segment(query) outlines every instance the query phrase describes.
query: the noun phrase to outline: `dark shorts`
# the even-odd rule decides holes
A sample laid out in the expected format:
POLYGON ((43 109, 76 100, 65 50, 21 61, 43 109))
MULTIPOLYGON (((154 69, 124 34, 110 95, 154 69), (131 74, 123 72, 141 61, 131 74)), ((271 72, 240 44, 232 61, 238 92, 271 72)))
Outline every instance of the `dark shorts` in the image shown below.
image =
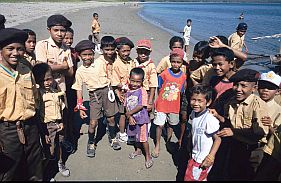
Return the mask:
POLYGON ((48 134, 49 132, 49 137, 51 142, 50 147, 50 153, 53 155, 54 154, 55 146, 59 144, 56 143, 62 143, 64 139, 63 130, 62 130, 58 132, 59 124, 55 122, 48 122, 47 124, 48 134), (56 141, 58 138, 58 142, 56 141))
POLYGON ((98 89, 94 91, 90 91, 89 93, 90 99, 90 119, 93 120, 97 120, 105 116, 107 117, 111 117, 118 113, 118 107, 116 101, 116 99, 114 102, 110 102, 108 98, 108 93, 109 89, 106 85, 106 87, 98 89))

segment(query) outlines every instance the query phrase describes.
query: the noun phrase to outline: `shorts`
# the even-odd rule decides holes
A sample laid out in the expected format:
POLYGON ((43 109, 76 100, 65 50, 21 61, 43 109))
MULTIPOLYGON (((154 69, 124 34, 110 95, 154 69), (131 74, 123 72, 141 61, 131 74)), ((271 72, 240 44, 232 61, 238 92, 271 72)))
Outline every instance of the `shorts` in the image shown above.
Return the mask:
POLYGON ((111 117, 118 113, 118 107, 116 101, 116 99, 114 102, 110 102, 108 98, 108 93, 109 89, 106 85, 106 87, 98 89, 94 91, 90 91, 89 93, 90 99, 90 119, 93 120, 97 120, 105 116, 107 117, 111 117))
POLYGON ((124 105, 124 103, 120 101, 117 95, 115 93, 115 97, 118 107, 120 115, 121 114, 125 114, 126 108, 124 105))
POLYGON ((207 179, 208 174, 211 169, 211 167, 209 167, 204 170, 200 168, 199 167, 201 163, 198 163, 196 162, 192 159, 191 158, 188 162, 187 168, 185 174, 184 181, 206 181, 207 179))
POLYGON ((136 142, 147 142, 148 140, 148 134, 149 130, 148 128, 148 124, 144 124, 140 125, 136 124, 137 125, 128 125, 127 130, 128 137, 129 136, 135 136, 136 138, 136 142))
POLYGON ((190 37, 184 37, 184 41, 185 43, 184 44, 188 46, 190 41, 190 37))
POLYGON ((54 154, 55 146, 59 144, 57 143, 62 143, 64 139, 63 130, 62 130, 58 132, 57 131, 59 127, 59 123, 57 122, 49 122, 45 125, 47 125, 47 128, 50 140, 51 141, 50 146, 50 152, 52 156, 54 154))
POLYGON ((171 125, 177 125, 179 122, 179 114, 174 113, 170 113, 158 112, 156 111, 155 119, 154 119, 153 123, 156 125, 162 126, 164 125, 166 121, 171 125))

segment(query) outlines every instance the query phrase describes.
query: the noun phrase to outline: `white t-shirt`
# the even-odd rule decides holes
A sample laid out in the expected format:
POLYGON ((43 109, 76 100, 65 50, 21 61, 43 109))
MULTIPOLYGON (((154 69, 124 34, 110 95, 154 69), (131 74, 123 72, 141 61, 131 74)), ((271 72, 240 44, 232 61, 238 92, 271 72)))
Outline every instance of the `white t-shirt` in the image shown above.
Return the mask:
POLYGON ((185 25, 184 29, 183 33, 184 31, 184 37, 188 37, 189 39, 191 32, 191 26, 189 26, 185 25))
POLYGON ((208 112, 208 108, 206 110, 202 112, 196 117, 195 118, 195 114, 194 110, 190 115, 190 117, 188 122, 191 124, 192 128, 191 132, 192 134, 192 141, 193 145, 192 152, 192 158, 198 163, 202 163, 205 158, 209 153, 213 144, 213 140, 212 138, 213 134, 217 132, 218 131, 220 126, 219 123, 218 119, 208 112))

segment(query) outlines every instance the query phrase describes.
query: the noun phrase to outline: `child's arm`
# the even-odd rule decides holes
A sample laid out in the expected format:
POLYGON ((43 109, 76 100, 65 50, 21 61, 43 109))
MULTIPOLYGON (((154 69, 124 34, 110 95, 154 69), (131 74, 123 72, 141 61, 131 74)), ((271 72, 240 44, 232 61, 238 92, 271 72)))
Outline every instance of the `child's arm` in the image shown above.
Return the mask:
POLYGON ((214 142, 209 153, 205 158, 199 168, 202 168, 203 170, 213 165, 216 153, 217 152, 219 147, 221 143, 221 138, 216 134, 214 134, 213 137, 212 136, 214 142))
POLYGON ((80 115, 81 119, 83 119, 87 117, 88 117, 85 111, 86 110, 87 110, 85 106, 83 106, 83 101, 82 97, 83 95, 82 90, 77 90, 77 106, 75 108, 79 110, 80 115))
POLYGON ((150 90, 150 95, 148 101, 147 110, 150 111, 151 111, 153 106, 154 100, 155 95, 156 87, 151 87, 149 88, 150 90))
POLYGON ((225 122, 225 118, 217 113, 216 109, 209 109, 209 112, 221 122, 223 122, 221 123, 225 122))

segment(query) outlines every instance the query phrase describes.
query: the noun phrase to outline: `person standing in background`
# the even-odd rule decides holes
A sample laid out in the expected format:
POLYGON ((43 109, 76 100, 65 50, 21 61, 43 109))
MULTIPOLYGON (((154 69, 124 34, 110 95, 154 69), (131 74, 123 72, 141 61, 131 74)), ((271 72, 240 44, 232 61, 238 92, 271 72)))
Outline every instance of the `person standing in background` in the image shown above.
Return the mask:
POLYGON ((183 33, 183 37, 185 42, 184 44, 184 46, 185 44, 184 49, 187 55, 189 55, 189 44, 190 40, 191 28, 192 21, 191 19, 187 19, 187 22, 182 33, 183 33))
POLYGON ((92 31, 92 35, 89 35, 89 39, 91 42, 93 37, 94 38, 94 42, 96 46, 96 50, 95 51, 99 53, 101 53, 100 50, 100 36, 99 36, 101 28, 100 24, 98 20, 99 17, 97 13, 93 13, 93 18, 91 27, 92 31))

